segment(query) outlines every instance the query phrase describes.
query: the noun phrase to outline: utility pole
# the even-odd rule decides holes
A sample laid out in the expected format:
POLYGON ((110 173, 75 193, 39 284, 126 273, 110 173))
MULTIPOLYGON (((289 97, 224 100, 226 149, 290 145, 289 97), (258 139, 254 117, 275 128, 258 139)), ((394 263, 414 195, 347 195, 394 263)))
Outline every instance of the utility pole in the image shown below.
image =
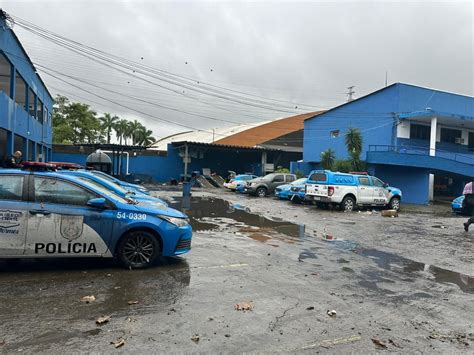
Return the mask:
POLYGON ((385 87, 387 87, 388 83, 388 71, 386 71, 385 80, 385 87))
POLYGON ((353 90, 355 87, 356 86, 351 86, 347 88, 349 90, 347 94, 346 94, 348 97, 347 102, 349 102, 353 100, 353 94, 355 94, 355 91, 353 90))

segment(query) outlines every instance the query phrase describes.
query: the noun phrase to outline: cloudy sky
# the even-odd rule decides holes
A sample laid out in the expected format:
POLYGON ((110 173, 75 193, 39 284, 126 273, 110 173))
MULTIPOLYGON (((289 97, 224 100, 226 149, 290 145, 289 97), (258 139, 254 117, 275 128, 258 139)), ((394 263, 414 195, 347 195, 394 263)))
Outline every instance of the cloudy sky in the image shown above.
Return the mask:
POLYGON ((355 98, 385 86, 386 71, 389 83, 402 82, 474 96, 473 3, 452 1, 441 2, 335 1, 278 2, 272 1, 243 2, 239 1, 83 1, 0 0, 0 6, 11 15, 52 33, 102 51, 107 59, 105 64, 84 57, 37 35, 18 24, 13 27, 51 91, 91 105, 98 113, 109 112, 130 119, 139 119, 153 130, 156 137, 195 128, 204 130, 241 123, 249 123, 332 107, 346 100, 347 87, 355 85, 355 98), (109 54, 118 57, 119 65, 109 64, 109 54))

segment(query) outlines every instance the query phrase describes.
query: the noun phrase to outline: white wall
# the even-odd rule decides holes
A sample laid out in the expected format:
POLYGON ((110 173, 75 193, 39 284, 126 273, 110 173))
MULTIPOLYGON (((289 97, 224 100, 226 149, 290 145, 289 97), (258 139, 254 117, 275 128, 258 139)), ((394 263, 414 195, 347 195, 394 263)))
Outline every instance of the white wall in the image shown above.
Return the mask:
MULTIPOLYGON (((457 129, 462 131, 462 138, 464 139, 464 143, 461 144, 464 145, 468 145, 469 132, 474 132, 474 130, 467 129, 459 127, 447 126, 438 123, 437 127, 436 138, 436 142, 440 142, 441 127, 442 128, 446 128, 457 129)), ((402 121, 397 127, 397 138, 405 138, 409 139, 410 137, 410 121, 402 121)), ((425 124, 417 122, 413 122, 413 123, 418 124, 429 126, 429 124, 425 124)))

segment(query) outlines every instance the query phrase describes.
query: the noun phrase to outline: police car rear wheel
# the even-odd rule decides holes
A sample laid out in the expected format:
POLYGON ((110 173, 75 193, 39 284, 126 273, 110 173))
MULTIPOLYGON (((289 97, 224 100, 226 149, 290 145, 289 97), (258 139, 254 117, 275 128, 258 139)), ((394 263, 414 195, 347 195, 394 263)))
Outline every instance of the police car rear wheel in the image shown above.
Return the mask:
POLYGON ((346 212, 351 212, 354 210, 355 206, 355 202, 354 198, 348 196, 344 198, 341 204, 341 209, 346 212))
POLYGON ((390 209, 397 210, 397 212, 400 208, 400 199, 396 197, 393 197, 390 201, 389 205, 390 209))
POLYGON ((144 268, 153 264, 159 256, 160 250, 159 244, 155 236, 145 231, 136 231, 128 234, 121 240, 118 252, 118 256, 124 266, 134 268, 144 268))

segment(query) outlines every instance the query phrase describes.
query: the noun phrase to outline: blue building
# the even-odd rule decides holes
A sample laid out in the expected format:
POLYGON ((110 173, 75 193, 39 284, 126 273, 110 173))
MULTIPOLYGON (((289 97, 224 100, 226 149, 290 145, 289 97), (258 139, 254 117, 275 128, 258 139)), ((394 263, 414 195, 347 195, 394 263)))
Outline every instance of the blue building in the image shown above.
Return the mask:
POLYGON ((346 159, 348 155, 344 140, 346 132, 351 128, 359 128, 363 138, 363 150, 361 158, 367 162, 371 173, 394 186, 400 187, 403 191, 404 201, 408 203, 426 204, 435 197, 461 195, 463 184, 474 176, 474 98, 470 97, 406 84, 397 83, 355 100, 336 107, 305 121, 304 134, 303 161, 292 162, 292 171, 299 170, 306 173, 319 166, 321 153, 331 147, 336 153, 337 159, 346 159))
POLYGON ((35 68, 18 38, 8 25, 4 12, 0 12, 0 159, 9 155, 18 150, 23 151, 23 160, 37 160, 46 161, 50 160, 52 151, 52 118, 53 98, 37 73, 35 68))

